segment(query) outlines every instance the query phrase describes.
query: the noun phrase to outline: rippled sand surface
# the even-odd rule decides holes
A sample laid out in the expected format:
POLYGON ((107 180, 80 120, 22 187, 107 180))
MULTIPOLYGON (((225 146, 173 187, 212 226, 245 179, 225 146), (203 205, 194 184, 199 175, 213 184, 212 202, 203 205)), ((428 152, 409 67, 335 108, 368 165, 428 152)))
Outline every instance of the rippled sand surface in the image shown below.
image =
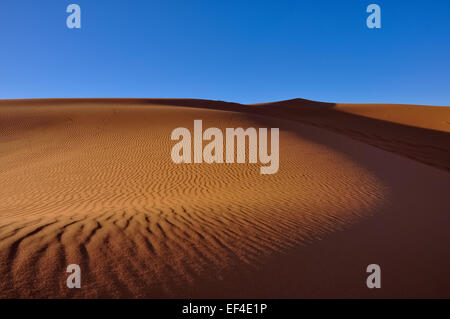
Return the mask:
MULTIPOLYGON (((386 170, 394 170, 394 175, 416 172, 426 176, 423 187, 450 187, 449 172, 413 161, 321 127, 269 113, 242 111, 237 107, 190 107, 174 104, 101 101, 69 101, 56 102, 12 103, 3 102, 0 106, 0 297, 159 297, 260 296, 260 291, 268 291, 284 266, 290 277, 303 278, 288 261, 268 274, 267 265, 293 254, 297 257, 303 253, 294 250, 329 241, 333 234, 344 234, 377 216, 395 213, 393 208, 382 209, 387 204, 406 200, 393 194, 403 187, 389 181, 386 170), (280 127, 280 169, 276 175, 260 175, 259 164, 174 164, 169 154, 175 142, 170 140, 171 131, 179 126, 193 130, 194 119, 203 119, 203 127, 244 127, 280 127), (66 266, 73 263, 82 266, 82 289, 66 288, 66 266), (258 285, 238 278, 253 278, 258 285)), ((439 214, 446 220, 450 204, 447 196, 428 214, 439 214)), ((308 295, 308 290, 291 288, 290 297, 308 295)), ((274 285, 273 296, 283 296, 281 288, 274 285)), ((421 199, 430 204, 429 189, 421 199)), ((310 265, 323 290, 320 271, 314 272, 310 265)), ((441 237, 442 245, 449 244, 448 237, 441 237)), ((449 262, 448 250, 444 255, 444 264, 449 262)), ((305 264, 311 261, 294 261, 305 264)), ((327 260, 326 252, 321 258, 327 260)))

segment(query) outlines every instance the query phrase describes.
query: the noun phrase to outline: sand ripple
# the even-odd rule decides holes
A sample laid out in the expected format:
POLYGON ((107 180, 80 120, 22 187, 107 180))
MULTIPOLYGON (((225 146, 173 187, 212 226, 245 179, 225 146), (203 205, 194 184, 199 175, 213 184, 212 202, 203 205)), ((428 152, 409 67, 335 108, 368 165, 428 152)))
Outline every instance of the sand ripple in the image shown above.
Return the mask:
POLYGON ((224 111, 170 106, 103 103, 78 105, 69 103, 62 105, 25 106, 18 108, 1 107, 0 112, 0 179, 2 184, 0 196, 0 297, 141 297, 184 296, 202 280, 219 281, 229 273, 243 269, 251 271, 271 255, 283 253, 287 248, 320 240, 326 234, 346 227, 365 215, 387 195, 384 186, 366 169, 332 148, 313 142, 301 136, 319 133, 327 138, 331 144, 340 142, 335 135, 289 121, 224 111), (194 119, 202 119, 205 127, 280 127, 280 171, 274 175, 259 175, 259 164, 215 164, 175 165, 170 158, 170 131, 179 126, 192 127, 194 119), (80 264, 83 273, 81 290, 68 290, 65 285, 65 267, 72 263, 80 264))

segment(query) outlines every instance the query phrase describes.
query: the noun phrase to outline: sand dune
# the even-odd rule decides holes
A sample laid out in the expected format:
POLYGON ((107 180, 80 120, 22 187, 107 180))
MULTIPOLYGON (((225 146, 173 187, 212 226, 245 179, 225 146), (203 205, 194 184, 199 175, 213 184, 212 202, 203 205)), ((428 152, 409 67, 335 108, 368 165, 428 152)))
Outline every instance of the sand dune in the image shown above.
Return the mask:
POLYGON ((450 114, 448 109, 419 106, 334 105, 300 100, 246 106, 233 103, 196 100, 66 99, 0 101, 0 279, 0 297, 320 297, 361 296, 365 297, 450 296, 450 201, 446 197, 450 188, 450 114), (202 119, 205 127, 280 127, 280 171, 273 175, 260 175, 259 164, 174 164, 170 157, 171 146, 170 133, 176 127, 192 128, 194 119, 202 119), (386 286, 376 292, 365 289, 365 267, 369 263, 380 263, 386 274, 386 286), (79 264, 82 270, 82 289, 66 288, 66 265, 79 264))

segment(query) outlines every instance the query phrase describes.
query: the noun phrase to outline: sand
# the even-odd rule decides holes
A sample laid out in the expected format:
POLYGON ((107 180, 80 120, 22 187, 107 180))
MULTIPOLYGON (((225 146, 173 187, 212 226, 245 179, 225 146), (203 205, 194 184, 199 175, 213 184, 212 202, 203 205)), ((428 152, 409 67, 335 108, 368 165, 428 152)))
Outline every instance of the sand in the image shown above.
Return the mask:
POLYGON ((300 99, 259 105, 244 105, 216 101, 147 99, 0 100, 0 297, 4 298, 177 297, 295 298, 302 297, 450 297, 450 113, 450 108, 424 106, 341 104, 319 103, 300 99), (259 164, 174 164, 169 155, 175 142, 170 140, 170 132, 177 127, 192 128, 194 119, 203 119, 203 127, 280 127, 280 169, 275 175, 260 175, 259 164), (371 290, 366 287, 366 265, 378 263, 382 269, 382 289, 371 290), (82 268, 82 289, 67 289, 66 266, 75 263, 82 268))

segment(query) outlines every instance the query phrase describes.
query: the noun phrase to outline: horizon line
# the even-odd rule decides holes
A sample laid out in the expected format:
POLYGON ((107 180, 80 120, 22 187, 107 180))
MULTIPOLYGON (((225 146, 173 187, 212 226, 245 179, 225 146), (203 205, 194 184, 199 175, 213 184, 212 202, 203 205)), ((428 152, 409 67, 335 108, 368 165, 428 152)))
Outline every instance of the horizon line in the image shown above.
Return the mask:
POLYGON ((160 98, 152 97, 65 97, 63 98, 59 97, 53 98, 42 97, 38 98, 5 98, 7 99, 0 98, 0 102, 17 102, 24 101, 22 102, 57 101, 71 100, 88 101, 95 101, 122 100, 123 102, 130 101, 155 101, 159 100, 172 101, 194 101, 205 102, 209 101, 214 102, 220 102, 230 104, 241 105, 245 106, 283 103, 290 102, 305 102, 322 104, 345 105, 387 105, 410 106, 446 107, 450 107, 450 104, 446 105, 424 104, 405 103, 387 102, 335 102, 316 100, 301 98, 294 98, 283 100, 275 100, 264 102, 248 103, 244 103, 232 101, 228 101, 219 99, 195 98, 189 97, 184 98, 172 97, 166 98, 158 97, 160 98))

